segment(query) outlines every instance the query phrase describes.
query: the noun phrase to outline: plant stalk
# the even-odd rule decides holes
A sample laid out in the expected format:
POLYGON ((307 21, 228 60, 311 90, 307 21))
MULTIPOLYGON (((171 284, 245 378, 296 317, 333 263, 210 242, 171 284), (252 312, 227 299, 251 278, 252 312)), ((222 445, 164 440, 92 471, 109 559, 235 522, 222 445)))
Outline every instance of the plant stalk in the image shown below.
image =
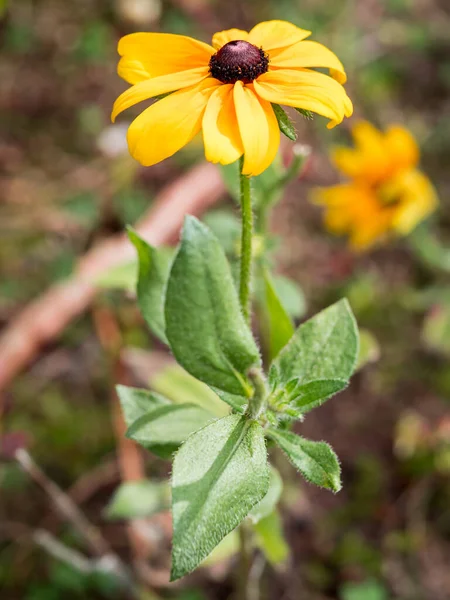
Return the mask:
MULTIPOLYGON (((251 291, 253 224, 253 215, 250 179, 242 173, 244 161, 244 157, 240 158, 240 198, 242 221, 240 267, 239 298, 242 312, 247 323, 251 325, 251 291)), ((251 570, 252 554, 251 531, 248 523, 244 521, 239 525, 240 553, 237 577, 238 600, 248 600, 249 579, 251 570)))
POLYGON ((251 197, 250 179, 246 176, 242 174, 243 158, 240 159, 240 200, 242 216, 241 250, 240 263, 240 274, 239 297, 242 311, 245 319, 249 324, 251 319, 251 286, 252 264, 252 248, 253 226, 253 215, 251 197))

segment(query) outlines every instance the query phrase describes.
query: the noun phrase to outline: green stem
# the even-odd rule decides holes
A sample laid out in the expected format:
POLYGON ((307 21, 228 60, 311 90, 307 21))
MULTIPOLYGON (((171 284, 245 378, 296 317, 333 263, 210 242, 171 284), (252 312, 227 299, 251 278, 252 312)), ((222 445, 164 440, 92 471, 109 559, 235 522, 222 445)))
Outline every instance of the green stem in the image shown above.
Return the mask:
POLYGON ((260 369, 253 369, 249 372, 249 376, 254 388, 254 394, 249 403, 248 412, 251 418, 257 420, 262 413, 267 395, 267 388, 264 376, 260 369))
MULTIPOLYGON (((242 156, 240 160, 240 199, 242 218, 241 251, 240 258, 240 271, 239 298, 242 312, 247 323, 250 324, 251 320, 251 291, 252 257, 253 217, 251 194, 250 179, 242 173, 244 160, 242 156)), ((240 560, 237 577, 238 591, 238 596, 239 600, 248 600, 248 586, 252 557, 251 532, 247 523, 244 520, 239 527, 240 547, 240 560)))
POLYGON ((252 260, 253 213, 252 208, 250 183, 250 179, 242 174, 243 159, 241 157, 240 166, 240 199, 242 215, 241 255, 240 260, 240 275, 239 296, 242 312, 247 322, 250 323, 251 315, 251 282, 252 260))

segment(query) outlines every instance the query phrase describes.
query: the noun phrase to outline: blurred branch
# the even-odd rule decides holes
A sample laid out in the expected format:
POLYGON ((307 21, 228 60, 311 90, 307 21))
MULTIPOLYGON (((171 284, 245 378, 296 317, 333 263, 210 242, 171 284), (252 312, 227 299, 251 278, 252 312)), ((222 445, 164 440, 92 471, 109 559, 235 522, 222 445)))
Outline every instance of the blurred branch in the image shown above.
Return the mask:
POLYGON ((63 544, 48 532, 39 528, 33 534, 33 541, 47 552, 51 556, 57 560, 64 562, 74 568, 83 573, 89 573, 96 570, 93 562, 82 554, 63 544))
MULTIPOLYGON (((44 294, 33 301, 12 321, 0 338, 0 391, 4 389, 24 367, 33 360, 43 345, 56 338, 71 321, 89 306, 96 292, 96 279, 108 269, 132 259, 134 255, 134 250, 125 235, 122 234, 101 242, 80 259, 73 275, 63 283, 53 285, 44 294)), ((136 225, 139 234, 152 244, 159 245, 176 239, 184 217, 187 213, 200 214, 215 202, 225 190, 218 170, 212 164, 202 164, 194 168, 174 182, 166 186, 160 193, 155 203, 136 225)))
MULTIPOLYGON (((93 313, 95 326, 99 340, 108 359, 111 376, 107 379, 112 382, 111 397, 111 410, 113 426, 116 439, 117 452, 122 482, 137 481, 144 479, 145 475, 145 470, 143 458, 139 448, 133 441, 125 437, 126 427, 119 400, 114 388, 114 384, 128 384, 127 371, 120 357, 122 342, 122 338, 118 323, 112 311, 105 307, 95 307, 93 313)), ((127 522, 127 533, 135 564, 138 566, 141 562, 145 562, 152 550, 149 538, 145 536, 145 522, 141 519, 134 519, 127 522)))
MULTIPOLYGON (((96 568, 114 573, 123 584, 132 591, 134 597, 138 597, 137 589, 130 577, 129 571, 119 557, 114 553, 101 533, 85 516, 73 501, 55 482, 51 480, 37 464, 26 450, 20 448, 16 453, 16 459, 23 469, 42 489, 47 495, 60 515, 73 526, 73 527, 84 540, 94 555, 98 557, 95 562, 96 568)), ((82 571, 91 570, 91 561, 80 554, 62 545, 48 533, 42 531, 33 537, 34 541, 45 548, 49 553, 61 560, 73 564, 82 571)))
POLYGON ((112 553, 110 547, 97 528, 92 525, 78 507, 66 493, 54 482, 49 478, 35 462, 27 451, 23 449, 19 449, 16 453, 16 459, 24 470, 43 490, 52 502, 56 509, 64 519, 70 522, 87 543, 93 553, 98 556, 112 553))

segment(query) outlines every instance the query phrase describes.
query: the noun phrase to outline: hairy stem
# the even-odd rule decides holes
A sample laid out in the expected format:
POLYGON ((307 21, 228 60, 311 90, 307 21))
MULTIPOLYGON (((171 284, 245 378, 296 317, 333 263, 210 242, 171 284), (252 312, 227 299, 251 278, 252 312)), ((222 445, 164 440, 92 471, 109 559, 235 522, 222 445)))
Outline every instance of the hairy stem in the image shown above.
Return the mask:
POLYGON ((243 314, 247 322, 250 322, 251 316, 251 282, 252 260, 253 213, 252 208, 250 183, 250 179, 242 174, 243 159, 241 157, 240 166, 240 199, 242 215, 242 229, 241 246, 239 298, 243 314))
MULTIPOLYGON (((240 158, 240 198, 242 221, 239 297, 241 308, 245 319, 250 325, 251 319, 251 291, 252 257, 253 219, 250 179, 242 173, 244 157, 240 158)), ((237 576, 238 600, 248 600, 249 577, 251 568, 252 557, 251 531, 247 522, 243 521, 239 527, 240 547, 240 556, 237 576)))

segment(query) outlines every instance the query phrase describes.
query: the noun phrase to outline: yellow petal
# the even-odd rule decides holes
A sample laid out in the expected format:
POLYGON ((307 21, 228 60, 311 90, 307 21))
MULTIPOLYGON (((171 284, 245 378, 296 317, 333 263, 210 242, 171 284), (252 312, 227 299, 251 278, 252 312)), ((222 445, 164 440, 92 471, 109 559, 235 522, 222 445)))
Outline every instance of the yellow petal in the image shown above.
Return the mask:
POLYGON ((344 89, 337 81, 326 75, 312 71, 304 70, 300 71, 280 69, 275 71, 270 71, 257 78, 253 83, 256 93, 267 101, 310 110, 331 119, 333 126, 341 122, 345 116, 351 116, 353 109, 351 102, 344 89))
POLYGON ((145 166, 153 165, 171 156, 188 143, 200 131, 203 114, 210 95, 221 84, 212 78, 208 78, 195 86, 174 93, 150 106, 133 121, 129 128, 127 137, 130 152, 133 157, 145 166))
POLYGON ((194 85, 198 83, 209 76, 209 69, 205 66, 200 68, 188 70, 169 75, 165 75, 142 81, 134 85, 119 96, 114 104, 111 119, 114 122, 118 114, 130 107, 144 100, 163 94, 194 85))
POLYGON ((233 85, 230 84, 221 86, 214 91, 209 99, 203 118, 202 126, 205 149, 205 155, 207 160, 214 163, 229 164, 237 160, 243 153, 243 147, 239 131, 233 97, 233 85))
POLYGON ((374 191, 366 186, 350 183, 317 190, 313 193, 313 201, 325 207, 324 223, 327 229, 334 234, 346 234, 350 236, 350 245, 354 251, 363 251, 370 247, 390 230, 392 223, 393 209, 381 205, 374 191))
POLYGON ((279 144, 279 128, 271 106, 258 98, 253 90, 239 81, 234 84, 234 100, 238 124, 244 150, 244 157, 243 174, 248 175, 258 175, 269 166, 276 154, 279 144))
POLYGON ((360 121, 353 126, 352 131, 353 138, 355 142, 356 149, 341 147, 335 148, 332 153, 332 158, 337 168, 350 177, 360 179, 372 184, 379 182, 389 175, 391 161, 386 150, 383 134, 367 121, 360 121))
POLYGON ((411 133, 402 126, 392 125, 386 130, 385 139, 385 146, 392 160, 398 168, 408 168, 413 167, 418 163, 419 157, 419 149, 415 140, 411 133))
POLYGON ((257 24, 250 32, 247 40, 258 47, 262 47, 264 51, 274 50, 294 44, 308 37, 312 32, 304 30, 286 21, 278 20, 272 20, 257 24))
POLYGON ((313 41, 302 41, 281 50, 273 57, 271 57, 270 64, 271 68, 276 67, 288 69, 293 69, 309 67, 324 67, 330 69, 330 74, 341 84, 345 83, 347 78, 342 64, 335 54, 323 45, 313 41))
POLYGON ((406 172, 402 172, 396 179, 397 188, 401 199, 395 211, 395 215, 393 221, 393 227, 401 234, 406 234, 413 230, 419 223, 435 210, 438 202, 435 190, 429 179, 424 174, 417 170, 411 170, 406 172))
POLYGON ((118 74, 130 83, 134 84, 150 77, 155 77, 195 68, 208 66, 211 55, 214 54, 214 49, 207 44, 186 36, 162 33, 152 33, 140 32, 124 36, 118 43, 118 52, 122 57, 119 63, 118 74))
POLYGON ((217 50, 226 44, 231 41, 238 40, 242 40, 247 41, 248 37, 248 32, 246 31, 234 28, 234 29, 225 30, 220 32, 215 33, 212 39, 212 43, 213 47, 217 50))
POLYGON ((367 121, 358 121, 352 128, 352 135, 356 145, 362 152, 366 152, 372 149, 376 151, 377 154, 381 154, 385 152, 383 133, 367 121))

